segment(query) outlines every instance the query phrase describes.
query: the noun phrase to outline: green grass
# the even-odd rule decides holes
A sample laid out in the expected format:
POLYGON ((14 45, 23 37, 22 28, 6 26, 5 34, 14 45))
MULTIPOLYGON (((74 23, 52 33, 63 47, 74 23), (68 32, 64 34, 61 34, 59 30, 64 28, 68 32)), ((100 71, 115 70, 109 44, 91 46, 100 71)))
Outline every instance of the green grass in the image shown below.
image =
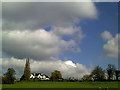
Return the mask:
POLYGON ((107 87, 112 88, 118 88, 118 82, 18 82, 14 84, 3 84, 2 87, 5 88, 96 88, 100 87, 105 88, 107 87))

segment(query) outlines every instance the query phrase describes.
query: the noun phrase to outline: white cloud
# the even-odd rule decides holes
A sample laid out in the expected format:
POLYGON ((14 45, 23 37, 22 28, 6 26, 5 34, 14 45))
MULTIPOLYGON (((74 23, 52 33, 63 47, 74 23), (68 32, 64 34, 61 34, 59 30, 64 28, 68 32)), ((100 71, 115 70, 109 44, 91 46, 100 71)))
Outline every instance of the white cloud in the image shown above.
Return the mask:
POLYGON ((7 54, 15 57, 24 58, 28 57, 31 58, 41 60, 45 60, 51 57, 51 56, 55 56, 60 54, 61 52, 66 51, 76 52, 80 52, 80 48, 76 41, 72 39, 66 41, 52 32, 53 31, 47 31, 43 29, 39 29, 41 30, 31 31, 26 30, 22 31, 17 30, 11 31, 4 31, 2 32, 3 36, 2 34, 3 44, 2 42, 3 46, 3 52, 7 53, 7 54))
MULTIPOLYGON (((51 71, 52 72, 55 70, 60 70, 62 74, 63 78, 67 78, 71 77, 80 78, 85 74, 87 74, 91 71, 89 70, 83 65, 78 63, 74 63, 70 60, 66 61, 59 60, 55 58, 52 58, 57 60, 52 61, 40 61, 30 60, 31 71, 34 72, 42 72, 50 76, 51 75, 51 71)), ((8 67, 12 67, 16 69, 17 73, 17 75, 20 74, 24 73, 23 72, 24 67, 25 63, 25 59, 8 58, 7 58, 3 58, 2 62, 3 61, 2 67, 3 65, 3 69, 7 69, 8 67)))
POLYGON ((120 39, 120 34, 116 34, 116 36, 111 38, 112 39, 107 40, 107 41, 106 45, 105 43, 103 47, 105 51, 106 56, 110 58, 118 58, 118 56, 120 53, 118 52, 120 49, 119 47, 118 49, 118 44, 119 44, 118 40, 120 39))
POLYGON ((66 27, 52 27, 52 32, 58 36, 62 37, 66 36, 70 36, 76 40, 78 39, 79 40, 83 39, 85 36, 82 31, 80 27, 72 26, 73 25, 66 27))
POLYGON ((71 26, 69 27, 53 27, 53 33, 54 33, 59 36, 63 36, 72 35, 77 32, 80 31, 80 28, 71 26))
POLYGON ((3 51, 11 55, 19 57, 24 57, 24 58, 26 57, 38 59, 38 58, 41 59, 49 58, 50 56, 58 54, 60 51, 59 46, 55 44, 57 44, 59 40, 59 38, 51 33, 48 32, 42 29, 41 30, 33 31, 34 32, 30 31, 17 31, 3 32, 3 51))
POLYGON ((104 31, 101 35, 103 39, 108 40, 112 38, 112 36, 110 32, 108 31, 104 31))
POLYGON ((66 26, 77 23, 81 18, 96 18, 97 16, 97 11, 95 6, 93 2, 86 2, 88 3, 83 2, 77 3, 79 2, 65 3, 66 2, 61 3, 53 2, 55 3, 44 2, 40 3, 42 2, 24 3, 16 3, 18 2, 11 3, 7 2, 9 3, 3 3, 2 7, 3 13, 2 11, 3 17, 3 30, 26 30, 24 29, 34 30, 45 27, 50 26, 66 26))
POLYGON ((75 67, 77 67, 73 62, 69 60, 70 61, 65 61, 65 64, 75 67))
POLYGON ((15 57, 25 58, 26 57, 32 58, 40 60, 48 60, 50 57, 58 55, 62 52, 65 51, 80 52, 81 50, 78 43, 83 39, 85 35, 83 34, 81 29, 80 27, 76 27, 76 23, 78 23, 79 22, 81 18, 97 18, 97 11, 95 6, 94 3, 90 2, 86 3, 82 2, 78 3, 73 2, 73 3, 48 3, 50 2, 44 3, 34 3, 23 3, 18 2, 20 3, 15 2, 17 3, 3 3, 2 7, 3 13, 2 11, 3 17, 3 21, 2 23, 3 27, 2 29, 4 30, 2 34, 3 34, 3 52, 15 57), (52 30, 48 31, 39 28, 47 27, 48 26, 52 27, 52 30), (68 40, 63 39, 64 36, 70 36, 70 39, 68 40))
MULTIPOLYGON (((2 11, 3 17, 3 23, 2 21, 3 28, 2 37, 3 41, 2 46, 3 44, 3 52, 14 57, 20 58, 24 58, 28 57, 34 59, 32 60, 31 61, 31 68, 33 72, 40 72, 40 71, 44 72, 48 74, 56 69, 61 71, 64 77, 80 77, 84 74, 88 73, 88 71, 84 65, 78 63, 74 63, 70 60, 66 61, 59 60, 53 57, 60 54, 62 52, 67 51, 76 52, 80 52, 81 50, 78 43, 84 36, 80 27, 76 27, 75 25, 79 23, 80 19, 87 18, 97 18, 97 11, 95 6, 94 3, 90 2, 86 3, 85 2, 79 3, 74 3, 76 2, 70 3, 40 3, 17 3, 13 2, 15 3, 3 3, 2 7, 3 13, 2 11), (41 29, 41 28, 49 26, 52 27, 52 30, 48 31, 44 29, 41 29), (65 40, 63 37, 66 36, 70 36, 70 40, 65 40), (75 36, 77 38, 72 38, 75 36)), ((8 59, 3 58, 3 67, 6 68, 10 66, 14 66, 17 70, 22 71, 24 63, 23 65, 24 60, 17 60, 16 58, 12 58, 8 59), (15 64, 18 63, 20 64, 15 64)))

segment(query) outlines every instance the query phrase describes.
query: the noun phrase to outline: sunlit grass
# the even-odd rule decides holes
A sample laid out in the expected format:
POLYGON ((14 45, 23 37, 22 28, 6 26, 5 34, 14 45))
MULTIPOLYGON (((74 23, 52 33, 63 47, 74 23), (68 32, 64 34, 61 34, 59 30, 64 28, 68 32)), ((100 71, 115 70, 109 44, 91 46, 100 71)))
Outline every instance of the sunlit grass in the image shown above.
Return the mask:
POLYGON ((1 87, 6 88, 98 88, 99 87, 104 88, 108 87, 109 88, 118 88, 118 82, 18 82, 14 84, 3 84, 3 86, 1 87))

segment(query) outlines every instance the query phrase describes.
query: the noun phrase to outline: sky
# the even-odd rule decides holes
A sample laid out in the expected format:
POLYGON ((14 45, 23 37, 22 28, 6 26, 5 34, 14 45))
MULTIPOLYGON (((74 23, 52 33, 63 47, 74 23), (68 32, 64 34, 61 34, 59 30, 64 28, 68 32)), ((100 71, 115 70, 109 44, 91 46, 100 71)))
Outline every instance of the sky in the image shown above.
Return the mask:
POLYGON ((74 77, 77 78, 81 78, 83 75, 88 74, 93 70, 95 66, 99 65, 105 70, 108 64, 114 64, 118 68, 118 54, 119 56, 118 47, 118 39, 120 34, 118 32, 118 9, 117 2, 89 2, 81 2, 77 3, 73 2, 69 3, 70 2, 64 3, 66 2, 56 3, 40 2, 35 3, 31 2, 23 3, 22 2, 16 3, 4 2, 2 5, 2 56, 0 60, 2 60, 3 73, 10 67, 14 68, 16 71, 19 77, 23 72, 26 58, 30 58, 31 72, 42 72, 50 76, 51 72, 55 70, 60 70, 64 78, 74 77))

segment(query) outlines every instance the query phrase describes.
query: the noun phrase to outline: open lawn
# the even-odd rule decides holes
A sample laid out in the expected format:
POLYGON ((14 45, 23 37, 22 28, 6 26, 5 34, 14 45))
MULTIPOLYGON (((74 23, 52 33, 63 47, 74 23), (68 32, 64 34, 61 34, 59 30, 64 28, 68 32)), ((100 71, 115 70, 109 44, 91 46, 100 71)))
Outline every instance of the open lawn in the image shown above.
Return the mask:
POLYGON ((96 88, 100 87, 104 88, 108 87, 109 88, 118 88, 118 82, 18 82, 14 84, 3 84, 3 86, 1 87, 6 88, 96 88))

